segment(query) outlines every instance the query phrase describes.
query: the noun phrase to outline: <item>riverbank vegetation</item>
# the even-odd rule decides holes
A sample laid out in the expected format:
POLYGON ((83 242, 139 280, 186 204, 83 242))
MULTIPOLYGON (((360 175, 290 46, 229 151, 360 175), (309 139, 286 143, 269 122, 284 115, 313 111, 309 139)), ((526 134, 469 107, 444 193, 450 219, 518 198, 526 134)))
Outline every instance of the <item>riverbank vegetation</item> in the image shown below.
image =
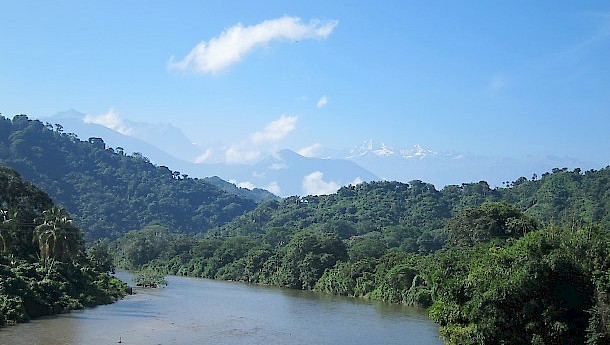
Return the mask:
POLYGON ((595 171, 556 169, 541 176, 506 182, 504 188, 491 188, 485 181, 436 188, 419 180, 404 183, 385 181, 343 187, 334 194, 277 199, 263 195, 247 199, 248 191, 239 190, 240 196, 150 162, 140 154, 127 155, 121 148, 109 149, 100 137, 84 141, 62 130, 61 124, 50 125, 19 115, 11 120, 0 118, 0 164, 7 165, 44 188, 66 209, 53 204, 46 193, 21 180, 15 170, 0 169, 0 323, 13 323, 33 317, 113 301, 123 293, 124 285, 106 274, 112 267, 109 252, 119 268, 149 272, 231 280, 309 290, 427 307, 447 344, 605 344, 610 343, 610 167, 595 171), (95 242, 98 238, 117 239, 112 242, 95 242))
POLYGON ((87 253, 82 238, 82 232, 72 224, 72 220, 66 211, 52 202, 48 195, 33 185, 23 181, 15 171, 0 167, 0 326, 25 321, 38 316, 49 315, 96 305, 110 303, 125 295, 126 287, 124 283, 108 274, 112 268, 108 251, 99 246, 93 246, 87 253))
POLYGON ((148 288, 156 288, 162 285, 167 286, 167 282, 164 277, 164 275, 155 270, 149 268, 145 268, 138 271, 134 272, 134 279, 136 286, 148 288))
POLYGON ((392 182, 378 182, 346 187, 331 195, 315 197, 294 197, 260 204, 256 209, 213 231, 200 239, 173 233, 162 227, 154 226, 129 233, 111 245, 119 264, 125 268, 146 267, 170 274, 234 280, 302 289, 311 289, 335 294, 367 298, 427 307, 432 319, 441 325, 441 333, 447 344, 546 344, 569 343, 606 344, 610 338, 610 236, 609 232, 610 168, 583 173, 578 170, 557 169, 539 179, 519 179, 506 188, 491 189, 484 183, 450 186, 438 192, 430 185, 417 181, 407 184, 392 182))

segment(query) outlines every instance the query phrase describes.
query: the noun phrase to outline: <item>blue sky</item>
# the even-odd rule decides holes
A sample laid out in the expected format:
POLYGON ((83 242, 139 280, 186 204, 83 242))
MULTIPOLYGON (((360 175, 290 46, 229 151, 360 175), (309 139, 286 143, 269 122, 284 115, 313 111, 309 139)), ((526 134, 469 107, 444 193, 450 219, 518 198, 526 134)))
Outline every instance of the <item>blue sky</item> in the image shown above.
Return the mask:
MULTIPOLYGON (((297 151, 308 147, 311 155, 324 148, 348 148, 369 138, 399 148, 417 144, 439 151, 450 150, 497 156, 551 155, 570 156, 605 166, 610 164, 610 9, 609 1, 466 1, 364 1, 354 3, 322 1, 46 1, 9 1, 0 2, 0 112, 7 117, 22 113, 38 118, 72 108, 87 114, 91 120, 117 126, 124 120, 176 125, 211 154, 235 162, 256 159, 263 152, 286 147, 297 151)), ((202 151, 201 162, 209 157, 202 151)))

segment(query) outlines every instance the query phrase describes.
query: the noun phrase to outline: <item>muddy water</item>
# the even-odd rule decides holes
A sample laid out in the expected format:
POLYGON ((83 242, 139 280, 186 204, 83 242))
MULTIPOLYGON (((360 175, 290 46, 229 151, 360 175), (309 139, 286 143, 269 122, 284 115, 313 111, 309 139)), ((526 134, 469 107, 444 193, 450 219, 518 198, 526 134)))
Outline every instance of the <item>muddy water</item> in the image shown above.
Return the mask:
POLYGON ((424 311, 413 308, 307 292, 256 286, 239 283, 180 277, 167 277, 169 285, 165 288, 155 289, 135 289, 136 293, 114 304, 52 317, 35 320, 29 323, 0 329, 0 344, 46 345, 67 344, 232 344, 367 344, 442 344, 438 337, 438 327, 428 319, 424 311))

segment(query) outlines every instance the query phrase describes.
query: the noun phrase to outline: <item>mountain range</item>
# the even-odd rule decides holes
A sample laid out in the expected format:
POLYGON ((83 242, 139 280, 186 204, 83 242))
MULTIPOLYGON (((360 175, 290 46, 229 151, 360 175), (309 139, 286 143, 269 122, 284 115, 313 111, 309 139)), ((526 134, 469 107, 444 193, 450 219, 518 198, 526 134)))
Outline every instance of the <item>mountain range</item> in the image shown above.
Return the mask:
POLYGON ((517 158, 513 157, 487 156, 464 152, 446 151, 436 151, 417 145, 404 148, 396 149, 383 143, 377 145, 371 140, 367 140, 362 144, 342 153, 347 158, 366 168, 369 168, 383 180, 394 180, 404 182, 419 180, 434 184, 439 189, 449 185, 473 182, 486 181, 492 186, 500 186, 521 176, 529 178, 550 171, 554 168, 596 168, 593 163, 581 161, 571 157, 541 156, 531 155, 517 158))
POLYGON ((127 152, 140 152, 152 162, 193 177, 203 178, 217 176, 240 187, 251 189, 261 188, 283 197, 293 195, 326 194, 332 193, 342 186, 366 181, 389 180, 404 182, 419 180, 434 184, 438 188, 453 184, 486 181, 492 186, 500 186, 521 176, 530 177, 544 173, 558 167, 590 169, 599 168, 595 164, 568 157, 546 156, 504 157, 479 155, 475 153, 433 150, 420 145, 395 148, 382 142, 378 143, 368 140, 348 148, 322 151, 320 157, 306 157, 288 149, 272 152, 254 164, 196 163, 198 157, 204 150, 193 143, 180 129, 169 124, 153 124, 121 120, 120 126, 116 124, 110 128, 92 121, 86 115, 75 110, 68 110, 40 120, 52 123, 60 123, 66 132, 76 133, 80 138, 101 137, 109 146, 121 147, 127 152))
POLYGON ((367 181, 379 180, 377 176, 352 161, 343 159, 326 159, 305 157, 290 150, 281 150, 270 154, 254 164, 194 163, 199 152, 181 130, 168 124, 151 124, 134 122, 124 123, 121 128, 112 129, 105 126, 87 121, 87 115, 74 110, 69 110, 39 120, 53 124, 60 123, 65 132, 71 132, 85 140, 91 137, 101 137, 109 147, 120 147, 127 153, 139 152, 155 164, 166 166, 173 170, 189 176, 203 178, 217 176, 240 187, 251 189, 262 188, 280 196, 323 194, 333 193, 342 186, 367 181))

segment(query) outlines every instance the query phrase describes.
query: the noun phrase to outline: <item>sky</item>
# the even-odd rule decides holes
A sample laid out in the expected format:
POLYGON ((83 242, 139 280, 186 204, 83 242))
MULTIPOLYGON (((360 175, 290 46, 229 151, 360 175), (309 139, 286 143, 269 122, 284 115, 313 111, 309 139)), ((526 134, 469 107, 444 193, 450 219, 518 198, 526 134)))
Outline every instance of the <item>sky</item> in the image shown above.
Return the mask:
POLYGON ((88 120, 128 131, 124 122, 169 123, 177 127, 202 148, 200 163, 218 157, 233 163, 255 161, 264 152, 287 148, 315 157, 326 149, 351 148, 369 139, 398 148, 419 145, 437 151, 454 151, 496 156, 550 155, 572 157, 606 166, 610 158, 610 1, 357 1, 95 1, 4 1, 0 2, 0 112, 7 117, 22 113, 37 118, 73 108, 86 114, 88 120))

